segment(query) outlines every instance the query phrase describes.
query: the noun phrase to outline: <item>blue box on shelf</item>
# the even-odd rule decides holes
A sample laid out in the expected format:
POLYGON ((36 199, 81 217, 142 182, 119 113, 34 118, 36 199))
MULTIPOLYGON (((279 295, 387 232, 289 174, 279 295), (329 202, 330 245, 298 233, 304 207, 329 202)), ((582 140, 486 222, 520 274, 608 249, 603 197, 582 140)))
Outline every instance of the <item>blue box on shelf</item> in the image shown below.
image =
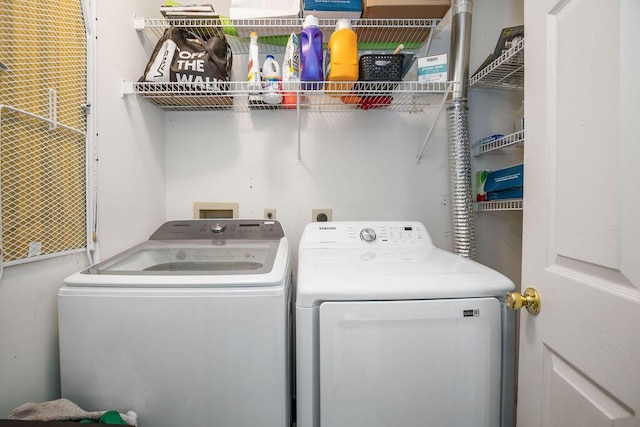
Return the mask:
POLYGON ((523 187, 517 187, 499 191, 491 191, 486 193, 486 200, 496 200, 515 199, 519 199, 523 198, 523 187))
POLYGON ((523 180, 523 164, 519 164, 514 166, 494 171, 488 173, 484 189, 487 193, 492 192, 505 190, 517 187, 521 187, 524 185, 523 180))
POLYGON ((356 19, 361 17, 362 11, 362 0, 303 0, 303 16, 312 15, 321 18, 337 18, 356 19))

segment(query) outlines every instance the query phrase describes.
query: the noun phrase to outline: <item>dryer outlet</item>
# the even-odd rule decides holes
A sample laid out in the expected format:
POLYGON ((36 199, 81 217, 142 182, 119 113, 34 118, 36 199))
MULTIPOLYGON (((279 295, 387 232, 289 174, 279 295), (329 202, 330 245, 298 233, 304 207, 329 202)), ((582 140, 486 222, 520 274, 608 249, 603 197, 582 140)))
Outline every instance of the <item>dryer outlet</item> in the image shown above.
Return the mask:
POLYGON ((332 209, 330 208, 315 208, 313 209, 312 210, 312 222, 325 222, 332 221, 332 209))
POLYGON ((276 209, 274 208, 266 208, 264 209, 264 213, 263 215, 264 219, 268 219, 272 220, 276 219, 276 209))

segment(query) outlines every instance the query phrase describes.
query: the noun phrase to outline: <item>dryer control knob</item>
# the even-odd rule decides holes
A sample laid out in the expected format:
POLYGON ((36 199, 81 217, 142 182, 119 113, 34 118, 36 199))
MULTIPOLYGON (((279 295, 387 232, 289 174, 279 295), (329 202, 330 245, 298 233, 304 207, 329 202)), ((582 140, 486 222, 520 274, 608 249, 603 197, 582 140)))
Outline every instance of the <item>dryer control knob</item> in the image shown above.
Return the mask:
POLYGON ((372 242, 376 240, 376 234, 374 230, 370 228, 366 228, 361 230, 360 235, 361 240, 365 241, 366 242, 372 242))
POLYGON ((213 225, 212 224, 211 231, 214 233, 219 233, 223 232, 226 228, 226 224, 217 223, 213 225))

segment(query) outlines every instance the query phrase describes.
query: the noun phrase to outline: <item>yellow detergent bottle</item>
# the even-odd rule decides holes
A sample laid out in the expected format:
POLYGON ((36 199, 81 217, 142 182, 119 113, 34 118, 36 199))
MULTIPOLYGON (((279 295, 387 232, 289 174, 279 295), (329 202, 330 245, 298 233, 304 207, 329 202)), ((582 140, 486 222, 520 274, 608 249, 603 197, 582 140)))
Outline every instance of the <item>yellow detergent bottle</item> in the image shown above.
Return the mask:
MULTIPOLYGON (((327 80, 337 82, 346 82, 357 81, 359 72, 358 61, 358 56, 357 35, 351 28, 349 20, 345 19, 339 19, 336 23, 336 28, 330 37, 327 47, 327 80)), ((353 83, 329 83, 325 89, 325 92, 332 96, 340 96, 347 95, 349 90, 353 87, 353 83)))

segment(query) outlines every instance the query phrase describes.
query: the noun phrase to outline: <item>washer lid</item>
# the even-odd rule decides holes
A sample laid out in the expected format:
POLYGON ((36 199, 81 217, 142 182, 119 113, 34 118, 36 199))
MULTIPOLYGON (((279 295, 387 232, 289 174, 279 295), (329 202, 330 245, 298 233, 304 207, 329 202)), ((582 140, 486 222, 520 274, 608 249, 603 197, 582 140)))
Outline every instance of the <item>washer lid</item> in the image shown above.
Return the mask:
POLYGON ((82 272, 83 274, 140 275, 226 275, 263 274, 272 270, 280 241, 229 241, 225 242, 201 240, 181 241, 157 241, 149 240, 103 262, 90 267, 82 272))
POLYGON ((267 286, 282 282, 290 263, 289 247, 281 225, 275 221, 217 220, 191 220, 187 221, 173 221, 165 224, 146 241, 68 278, 64 283, 74 286, 114 286, 127 287, 150 286, 267 286))

